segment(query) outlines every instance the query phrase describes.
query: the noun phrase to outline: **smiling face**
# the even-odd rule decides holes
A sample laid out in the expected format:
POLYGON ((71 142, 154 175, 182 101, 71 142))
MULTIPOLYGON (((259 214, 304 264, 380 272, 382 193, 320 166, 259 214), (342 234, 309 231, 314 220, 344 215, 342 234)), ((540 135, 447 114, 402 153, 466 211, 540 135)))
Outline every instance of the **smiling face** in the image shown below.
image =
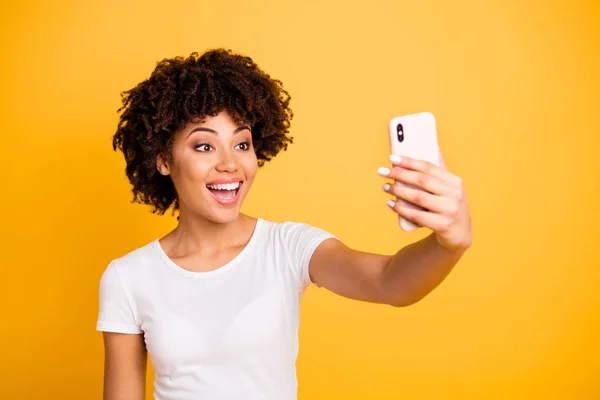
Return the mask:
POLYGON ((200 121, 191 122, 174 134, 171 159, 166 161, 161 155, 157 159, 157 168, 161 174, 170 176, 176 189, 182 214, 196 214, 214 222, 223 223, 234 221, 240 212, 240 208, 251 186, 257 171, 257 158, 254 151, 250 126, 236 124, 227 111, 222 111, 216 117, 209 116, 200 121))

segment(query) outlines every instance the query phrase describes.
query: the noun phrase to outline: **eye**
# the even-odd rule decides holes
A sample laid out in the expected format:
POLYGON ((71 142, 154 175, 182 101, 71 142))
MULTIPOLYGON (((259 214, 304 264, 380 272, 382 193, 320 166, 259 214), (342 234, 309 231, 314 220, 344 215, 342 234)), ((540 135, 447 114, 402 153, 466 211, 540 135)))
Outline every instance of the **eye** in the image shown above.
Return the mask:
POLYGON ((197 145, 194 147, 197 151, 202 152, 206 152, 210 151, 212 147, 211 145, 206 143, 202 143, 202 144, 197 145))
POLYGON ((236 147, 240 148, 240 150, 249 150, 250 148, 250 143, 248 142, 243 142, 239 144, 236 147))

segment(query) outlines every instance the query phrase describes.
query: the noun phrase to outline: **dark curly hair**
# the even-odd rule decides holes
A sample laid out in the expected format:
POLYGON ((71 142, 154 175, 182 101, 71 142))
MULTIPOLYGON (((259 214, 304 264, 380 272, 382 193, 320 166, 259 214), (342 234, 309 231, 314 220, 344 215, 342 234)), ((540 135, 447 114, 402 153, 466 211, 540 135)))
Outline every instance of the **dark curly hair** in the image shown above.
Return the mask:
POLYGON ((147 204, 153 207, 152 212, 162 215, 172 206, 174 214, 179 208, 177 193, 170 177, 161 175, 156 168, 157 155, 162 154, 167 160, 171 160, 171 148, 173 141, 173 133, 190 122, 209 116, 214 116, 226 110, 237 124, 248 124, 251 128, 254 147, 259 168, 294 141, 288 134, 293 112, 289 106, 290 97, 280 81, 272 78, 258 67, 250 57, 234 53, 228 49, 211 49, 200 55, 194 51, 188 58, 178 57, 160 60, 149 78, 130 90, 121 93, 122 106, 118 111, 120 118, 117 130, 113 137, 113 149, 122 151, 126 161, 126 174, 133 187, 133 203, 147 204))

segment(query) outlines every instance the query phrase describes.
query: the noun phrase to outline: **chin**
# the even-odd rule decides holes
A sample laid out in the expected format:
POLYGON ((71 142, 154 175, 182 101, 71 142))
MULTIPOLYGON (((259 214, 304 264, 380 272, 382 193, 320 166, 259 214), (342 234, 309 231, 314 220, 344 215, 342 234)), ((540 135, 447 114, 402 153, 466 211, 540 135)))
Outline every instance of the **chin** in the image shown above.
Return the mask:
POLYGON ((225 210, 213 210, 210 214, 209 219, 216 223, 225 224, 233 222, 239 217, 240 211, 236 208, 237 209, 225 210))

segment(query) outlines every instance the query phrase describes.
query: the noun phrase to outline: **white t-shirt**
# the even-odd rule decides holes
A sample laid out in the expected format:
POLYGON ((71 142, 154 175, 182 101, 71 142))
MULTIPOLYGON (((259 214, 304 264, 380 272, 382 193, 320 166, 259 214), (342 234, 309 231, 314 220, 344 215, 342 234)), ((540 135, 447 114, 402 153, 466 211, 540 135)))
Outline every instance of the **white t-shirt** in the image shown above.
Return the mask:
POLYGON ((155 371, 154 398, 161 400, 213 399, 276 400, 292 400, 297 398, 296 362, 298 350, 299 306, 303 291, 310 283, 308 267, 311 256, 321 242, 334 236, 318 228, 295 222, 276 223, 258 219, 254 233, 247 245, 236 258, 220 268, 209 272, 191 272, 176 265, 164 252, 157 239, 111 262, 104 272, 100 282, 100 298, 97 330, 133 334, 143 334, 155 371))

